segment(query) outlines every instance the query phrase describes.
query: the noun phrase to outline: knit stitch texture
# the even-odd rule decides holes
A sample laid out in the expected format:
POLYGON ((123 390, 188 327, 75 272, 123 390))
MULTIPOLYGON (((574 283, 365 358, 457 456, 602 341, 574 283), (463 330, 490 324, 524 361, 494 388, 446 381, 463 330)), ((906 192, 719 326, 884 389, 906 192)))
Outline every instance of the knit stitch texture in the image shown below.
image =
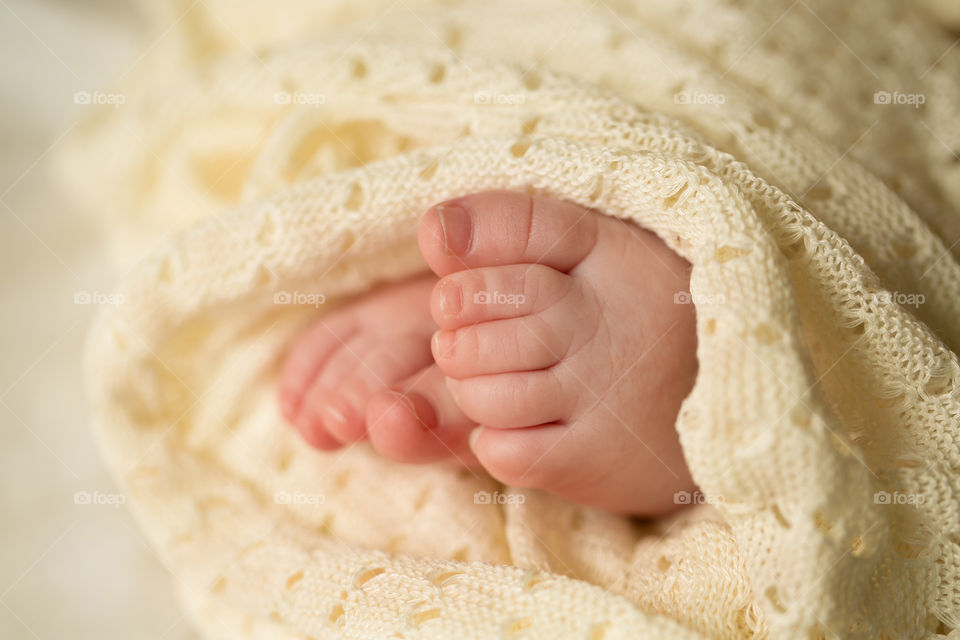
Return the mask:
POLYGON ((666 0, 582 2, 293 1, 285 4, 207 0, 188 9, 178 3, 148 3, 157 34, 175 24, 118 88, 127 98, 120 108, 99 107, 69 141, 61 161, 67 181, 113 238, 125 303, 102 311, 91 333, 85 365, 91 408, 102 447, 147 535, 175 575, 193 623, 209 638, 934 638, 960 635, 960 265, 960 163, 960 55, 933 20, 897 2, 666 0), (651 229, 693 265, 690 292, 697 311, 699 374, 676 423, 691 471, 708 500, 671 519, 643 524, 442 465, 408 466, 387 462, 363 444, 325 455, 307 447, 283 424, 273 400, 278 366, 289 342, 321 313, 381 282, 395 281, 426 269, 416 247, 417 223, 430 204, 484 189, 517 189, 567 199, 651 229), (508 504, 479 504, 474 494, 500 491, 508 504))

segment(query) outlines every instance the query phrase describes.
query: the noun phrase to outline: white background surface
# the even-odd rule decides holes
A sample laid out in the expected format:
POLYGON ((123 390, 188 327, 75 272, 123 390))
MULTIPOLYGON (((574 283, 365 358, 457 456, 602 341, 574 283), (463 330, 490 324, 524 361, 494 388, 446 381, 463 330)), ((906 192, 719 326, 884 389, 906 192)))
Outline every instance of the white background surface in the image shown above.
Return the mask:
POLYGON ((71 205, 48 170, 63 135, 78 121, 82 109, 73 102, 74 91, 106 89, 111 79, 131 68, 139 52, 137 20, 129 1, 89 2, 38 0, 0 0, 0 309, 0 611, 0 639, 59 638, 83 639, 136 638, 174 640, 194 638, 173 598, 172 577, 147 546, 126 507, 74 504, 75 491, 115 494, 119 491, 102 464, 84 410, 80 364, 83 342, 95 308, 73 303, 76 292, 109 292, 114 281, 95 232, 71 205))

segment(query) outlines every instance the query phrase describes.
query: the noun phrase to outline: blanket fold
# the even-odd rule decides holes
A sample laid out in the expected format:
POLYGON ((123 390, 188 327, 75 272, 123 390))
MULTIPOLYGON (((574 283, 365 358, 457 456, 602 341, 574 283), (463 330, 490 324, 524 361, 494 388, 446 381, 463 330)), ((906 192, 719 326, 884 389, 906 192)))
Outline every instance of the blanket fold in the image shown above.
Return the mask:
POLYGON ((63 160, 69 182, 112 226, 120 266, 149 251, 122 279, 123 304, 102 311, 91 333, 86 361, 91 408, 103 448, 152 544, 175 575, 192 619, 207 637, 642 638, 936 638, 960 628, 960 482, 960 324, 956 171, 927 133, 956 141, 960 89, 941 80, 960 71, 960 59, 932 24, 887 2, 851 3, 847 16, 827 2, 767 3, 754 15, 725 3, 412 3, 305 6, 297 24, 275 17, 258 35, 255 3, 243 11, 212 1, 187 11, 182 33, 150 54, 122 88, 127 102, 113 112, 100 111, 72 140, 63 160), (277 365, 291 339, 309 322, 378 283, 399 280, 425 269, 416 247, 416 225, 430 204, 484 189, 517 189, 567 199, 651 229, 693 265, 689 301, 697 306, 699 375, 676 423, 689 466, 707 501, 666 521, 642 524, 441 465, 405 466, 382 460, 363 444, 328 455, 311 450, 284 426, 273 401, 277 365), (845 36, 858 43, 857 55, 837 58, 826 76, 846 79, 833 96, 798 91, 817 78, 800 50, 838 52, 845 36), (862 46, 855 24, 866 8, 913 48, 890 57, 880 42, 862 46), (911 106, 874 101, 875 91, 910 93, 928 101, 919 126, 911 106), (764 30, 778 15, 805 43, 784 37, 769 49, 764 30), (485 505, 475 494, 499 492, 516 499, 485 505), (755 47, 736 45, 732 34, 755 34, 755 47))

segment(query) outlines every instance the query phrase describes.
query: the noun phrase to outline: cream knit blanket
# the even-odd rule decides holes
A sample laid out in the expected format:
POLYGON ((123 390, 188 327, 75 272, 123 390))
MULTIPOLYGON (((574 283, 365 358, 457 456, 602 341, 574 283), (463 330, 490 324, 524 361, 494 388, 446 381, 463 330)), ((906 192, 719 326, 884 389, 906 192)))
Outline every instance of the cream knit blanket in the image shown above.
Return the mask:
POLYGON ((293 1, 286 3, 151 3, 156 42, 117 88, 122 106, 98 105, 63 157, 69 182, 111 233, 123 268, 151 250, 122 280, 123 304, 103 309, 91 334, 86 368, 92 412, 104 450, 146 532, 177 579, 194 624, 209 638, 913 638, 960 637, 960 322, 959 214, 960 52, 933 22, 899 2, 662 0, 577 2, 293 1), (676 423, 690 467, 708 502, 669 520, 642 524, 441 465, 403 466, 380 459, 365 444, 327 455, 309 449, 281 422, 273 396, 278 363, 293 336, 322 313, 378 282, 403 278, 425 268, 414 243, 418 219, 430 204, 452 196, 490 188, 526 189, 588 205, 652 229, 692 263, 691 295, 697 306, 699 377, 676 423), (481 504, 477 492, 502 492, 508 504, 481 504))

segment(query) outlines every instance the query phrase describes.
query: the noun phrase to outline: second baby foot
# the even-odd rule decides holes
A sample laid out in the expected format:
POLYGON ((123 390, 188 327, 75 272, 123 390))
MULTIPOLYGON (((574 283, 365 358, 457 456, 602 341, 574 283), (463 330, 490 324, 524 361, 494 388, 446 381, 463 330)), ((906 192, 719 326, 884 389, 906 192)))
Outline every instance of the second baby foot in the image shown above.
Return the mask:
POLYGON ((431 357, 429 338, 437 328, 429 313, 429 296, 437 278, 429 274, 380 287, 319 318, 296 339, 286 357, 280 379, 278 398, 282 415, 295 426, 306 442, 321 450, 333 450, 368 438, 379 453, 392 460, 419 463, 451 459, 470 466, 477 463, 467 447, 467 437, 474 424, 460 412, 445 386, 443 376, 431 357))

